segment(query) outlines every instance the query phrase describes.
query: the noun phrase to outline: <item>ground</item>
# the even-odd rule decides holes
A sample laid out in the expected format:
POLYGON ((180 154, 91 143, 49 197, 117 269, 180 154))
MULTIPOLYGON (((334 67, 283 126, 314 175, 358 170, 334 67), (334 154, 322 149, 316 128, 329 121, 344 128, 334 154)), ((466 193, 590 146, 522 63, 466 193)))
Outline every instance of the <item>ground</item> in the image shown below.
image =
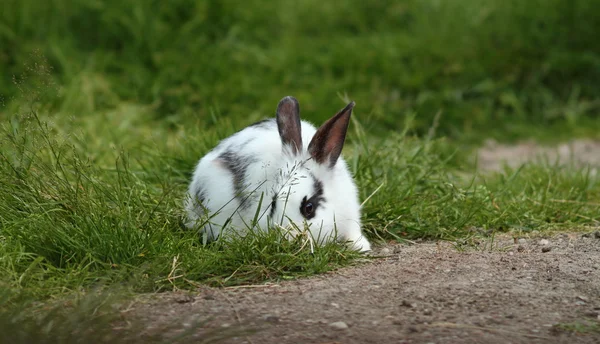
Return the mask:
MULTIPOLYGON (((227 343, 537 343, 596 343, 600 341, 600 232, 598 226, 568 233, 513 235, 480 238, 467 244, 440 242, 390 243, 377 247, 373 254, 378 259, 369 259, 355 266, 310 278, 271 284, 225 288, 201 288, 193 293, 181 292, 146 295, 128 309, 123 318, 144 320, 150 329, 176 324, 175 329, 163 334, 169 339, 197 322, 204 322, 202 327, 195 330, 195 341, 216 331, 225 334, 242 329, 252 332, 223 340, 227 343)), ((521 162, 540 153, 556 152, 558 159, 564 159, 570 152, 568 148, 551 149, 529 144, 506 146, 490 143, 480 150, 479 159, 486 169, 498 169, 502 159, 521 162)), ((583 152, 598 151, 598 142, 582 141, 568 144, 583 152)), ((577 154, 579 161, 597 164, 598 154, 577 154)))
POLYGON ((528 161, 539 159, 547 159, 548 162, 553 163, 557 162, 563 164, 572 162, 578 166, 585 164, 589 164, 598 168, 600 164, 600 141, 589 139, 575 139, 570 141, 551 146, 543 146, 533 141, 526 141, 515 144, 502 144, 498 143, 493 140, 487 140, 478 152, 477 157, 478 167, 483 170, 499 170, 505 163, 513 167, 515 167, 528 161))
POLYGON ((157 294, 135 306, 134 314, 145 318, 150 324, 159 325, 179 323, 182 330, 195 321, 210 319, 205 328, 220 328, 239 327, 258 330, 254 334, 232 338, 224 341, 228 343, 571 343, 597 343, 600 338, 598 323, 600 316, 600 231, 591 234, 565 233, 546 238, 490 238, 462 252, 448 243, 395 244, 380 248, 376 253, 386 257, 367 263, 312 278, 267 285, 227 288, 203 288, 193 293, 157 294), (568 331, 569 325, 582 327, 582 332, 568 331))

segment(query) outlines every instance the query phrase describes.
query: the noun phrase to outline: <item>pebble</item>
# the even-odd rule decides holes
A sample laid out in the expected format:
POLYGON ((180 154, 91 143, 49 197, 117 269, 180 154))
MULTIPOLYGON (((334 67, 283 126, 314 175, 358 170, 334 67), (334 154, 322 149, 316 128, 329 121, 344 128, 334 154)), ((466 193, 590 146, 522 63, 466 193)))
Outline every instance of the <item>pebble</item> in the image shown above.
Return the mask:
POLYGON ((543 246, 549 245, 550 242, 546 239, 541 239, 543 240, 540 240, 539 244, 543 246))
POLYGON ((595 231, 594 233, 594 237, 597 239, 600 239, 600 231, 595 231))
POLYGON ((517 248, 517 251, 520 252, 524 251, 526 249, 522 246, 520 244, 517 248))
POLYGON ((408 300, 403 300, 401 304, 402 306, 412 308, 416 308, 416 304, 414 303, 409 302, 408 300))
POLYGON ((409 326, 407 329, 409 333, 415 333, 419 332, 419 328, 418 328, 415 326, 409 326))
POLYGON ((183 294, 185 295, 179 295, 176 299, 175 301, 178 303, 189 303, 194 301, 194 297, 188 294, 183 294))
POLYGON ((551 249, 551 247, 547 246, 545 247, 543 247, 541 251, 544 253, 549 252, 551 249))
POLYGON ((263 316, 263 319, 267 322, 276 323, 280 321, 279 317, 271 314, 267 314, 263 316))
POLYGON ((382 254, 380 255, 389 255, 392 251, 388 248, 385 248, 381 249, 380 253, 382 254))
POLYGON ((345 322, 339 321, 338 322, 334 322, 329 324, 329 326, 335 329, 340 330, 347 329, 348 327, 348 326, 345 322))
POLYGON ((528 241, 525 240, 527 239, 522 238, 518 239, 518 243, 520 244, 524 244, 528 241))

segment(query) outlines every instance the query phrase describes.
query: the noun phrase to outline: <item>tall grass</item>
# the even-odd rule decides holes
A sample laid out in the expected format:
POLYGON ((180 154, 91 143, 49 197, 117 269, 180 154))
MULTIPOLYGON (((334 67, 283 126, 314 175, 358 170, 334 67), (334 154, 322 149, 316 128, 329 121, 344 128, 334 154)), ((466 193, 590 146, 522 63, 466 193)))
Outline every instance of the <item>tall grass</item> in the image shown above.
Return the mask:
MULTIPOLYGON (((166 137, 179 137, 177 146, 166 140, 127 147, 95 146, 93 151, 77 143, 91 141, 92 132, 79 131, 65 136, 33 111, 3 124, 0 151, 0 269, 5 283, 12 288, 29 290, 39 298, 82 287, 123 282, 139 291, 160 290, 195 286, 199 283, 226 285, 274 280, 322 272, 349 263, 357 254, 332 243, 312 253, 301 242, 281 240, 277 232, 259 232, 245 238, 204 246, 196 232, 182 229, 180 224, 183 213, 182 204, 189 175, 198 157, 210 148, 213 135, 197 128, 179 128, 174 134, 168 124, 158 128, 166 137), (186 153, 197 150, 199 155, 186 153)), ((444 139, 417 139, 401 134, 391 134, 381 141, 369 140, 357 120, 346 154, 361 191, 365 229, 372 238, 439 238, 452 240, 472 234, 472 227, 493 231, 513 229, 525 231, 567 228, 597 223, 600 189, 599 177, 590 170, 547 164, 538 164, 466 181, 453 173, 458 167, 467 168, 465 157, 444 139)), ((142 133, 135 137, 141 142, 147 140, 142 133)), ((101 118, 95 130, 103 131, 101 118)))

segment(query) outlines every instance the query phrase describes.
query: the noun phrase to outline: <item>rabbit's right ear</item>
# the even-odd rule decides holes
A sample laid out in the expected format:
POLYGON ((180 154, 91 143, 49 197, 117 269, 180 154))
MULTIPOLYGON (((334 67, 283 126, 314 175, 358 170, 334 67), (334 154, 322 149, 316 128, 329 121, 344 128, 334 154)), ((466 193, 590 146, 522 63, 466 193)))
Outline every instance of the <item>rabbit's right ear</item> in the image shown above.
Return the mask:
POLYGON ((302 150, 302 145, 301 126, 299 104, 295 97, 287 96, 280 101, 277 108, 276 120, 278 129, 282 144, 290 146, 293 154, 299 154, 302 150))

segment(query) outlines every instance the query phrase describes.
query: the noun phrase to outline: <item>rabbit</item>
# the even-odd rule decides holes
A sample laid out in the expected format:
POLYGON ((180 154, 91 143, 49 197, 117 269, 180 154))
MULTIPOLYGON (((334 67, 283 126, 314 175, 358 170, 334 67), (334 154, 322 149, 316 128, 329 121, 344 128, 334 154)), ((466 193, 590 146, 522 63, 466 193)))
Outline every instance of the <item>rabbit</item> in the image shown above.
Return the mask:
POLYGON ((370 244, 361 231, 360 209, 357 186, 341 154, 354 103, 349 104, 317 129, 311 123, 301 120, 299 102, 293 97, 289 96, 282 99, 277 106, 276 118, 267 119, 251 125, 223 140, 211 151, 201 158, 194 171, 186 199, 187 227, 194 228, 204 221, 203 230, 210 240, 216 240, 225 228, 244 230, 255 224, 263 230, 275 225, 289 229, 307 226, 313 240, 320 244, 333 240, 345 241, 355 250, 366 252, 371 250, 370 244))

